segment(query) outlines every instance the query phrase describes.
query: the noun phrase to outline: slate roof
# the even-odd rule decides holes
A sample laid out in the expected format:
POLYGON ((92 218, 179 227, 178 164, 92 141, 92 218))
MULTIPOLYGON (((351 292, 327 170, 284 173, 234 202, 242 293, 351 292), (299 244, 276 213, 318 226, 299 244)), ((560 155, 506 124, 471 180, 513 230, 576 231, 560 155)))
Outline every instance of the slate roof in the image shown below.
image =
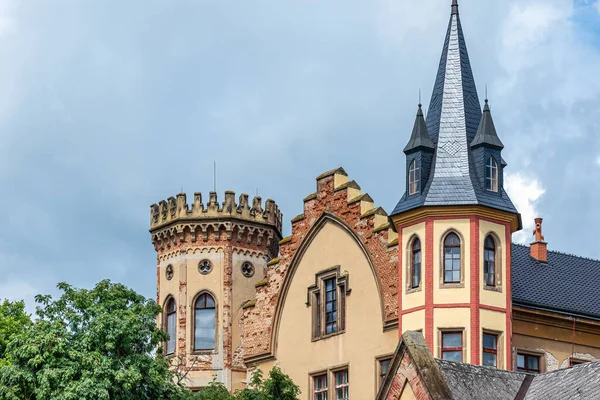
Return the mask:
POLYGON ((484 367, 438 359, 436 359, 455 400, 514 400, 527 374, 517 372, 501 370, 489 367, 484 367))
POLYGON ((478 178, 470 146, 475 137, 482 118, 482 112, 471 67, 458 11, 458 6, 453 4, 451 16, 426 120, 428 133, 436 147, 433 164, 429 177, 423 177, 426 184, 420 194, 408 196, 406 192, 390 215, 395 215, 422 206, 469 205, 480 204, 512 213, 519 214, 502 187, 498 193, 485 191, 478 178))
POLYGON ((497 134, 487 99, 486 98, 484 107, 483 114, 477 133, 471 144, 472 149, 477 146, 486 144, 500 149, 504 148, 503 144, 497 135, 497 134))
POLYGON ((512 294, 513 304, 538 307, 561 312, 600 319, 600 303, 598 299, 598 291, 600 287, 600 260, 595 260, 553 251, 548 251, 548 263, 541 263, 530 256, 530 247, 521 245, 512 244, 512 294))
POLYGON ((422 110, 422 106, 423 105, 419 104, 416 118, 412 133, 408 143, 403 151, 406 153, 419 148, 435 149, 435 146, 430 137, 428 133, 426 124, 422 110))
POLYGON ((558 370, 538 375, 536 375, 525 397, 525 400, 565 400, 596 399, 600 398, 600 361, 578 365, 572 368, 558 370))

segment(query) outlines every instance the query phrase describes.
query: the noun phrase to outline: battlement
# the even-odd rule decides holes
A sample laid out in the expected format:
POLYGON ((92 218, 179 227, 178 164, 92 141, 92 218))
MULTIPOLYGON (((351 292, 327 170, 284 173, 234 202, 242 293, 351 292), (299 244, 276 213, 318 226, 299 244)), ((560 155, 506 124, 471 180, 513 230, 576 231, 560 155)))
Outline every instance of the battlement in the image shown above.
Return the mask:
POLYGON ((262 204, 261 196, 255 196, 250 206, 248 194, 241 194, 238 203, 235 202, 235 191, 225 191, 225 201, 220 205, 217 199, 217 193, 210 191, 208 203, 202 204, 202 194, 198 192, 194 193, 194 200, 192 206, 188 206, 185 193, 180 193, 175 197, 170 197, 150 206, 150 231, 152 232, 175 222, 184 222, 210 220, 234 219, 273 226, 281 238, 282 220, 282 214, 273 199, 266 199, 264 210, 262 204))

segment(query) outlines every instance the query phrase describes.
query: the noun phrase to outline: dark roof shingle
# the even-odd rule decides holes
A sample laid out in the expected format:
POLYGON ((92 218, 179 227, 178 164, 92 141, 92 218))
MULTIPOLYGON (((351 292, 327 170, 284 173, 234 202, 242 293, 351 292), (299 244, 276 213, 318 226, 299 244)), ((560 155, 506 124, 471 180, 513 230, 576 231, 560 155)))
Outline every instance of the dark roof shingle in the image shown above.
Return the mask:
POLYGON ((544 263, 536 260, 530 256, 530 247, 521 245, 513 244, 512 249, 512 295, 513 303, 517 305, 534 306, 562 312, 600 319, 600 303, 598 299, 598 290, 600 286, 600 261, 548 250, 548 262, 544 263))

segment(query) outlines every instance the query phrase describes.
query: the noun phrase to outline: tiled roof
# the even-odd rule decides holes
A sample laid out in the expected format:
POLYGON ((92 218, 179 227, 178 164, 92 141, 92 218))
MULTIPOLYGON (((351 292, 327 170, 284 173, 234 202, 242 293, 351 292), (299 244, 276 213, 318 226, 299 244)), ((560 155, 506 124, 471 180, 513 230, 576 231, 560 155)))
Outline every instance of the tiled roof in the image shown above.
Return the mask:
POLYGON ((525 378, 526 374, 522 373, 502 370, 494 368, 478 366, 438 359, 436 359, 455 400, 514 400, 525 378))
POLYGON ((600 261, 548 250, 548 262, 544 263, 537 261, 530 256, 530 250, 528 246, 513 244, 512 249, 512 293, 513 303, 538 307, 596 318, 600 318, 600 303, 598 299, 598 290, 600 286, 600 261))
POLYGON ((568 399, 572 400, 581 399, 596 399, 600 398, 600 361, 578 365, 572 368, 558 370, 535 376, 524 399, 527 400, 561 400, 568 399))

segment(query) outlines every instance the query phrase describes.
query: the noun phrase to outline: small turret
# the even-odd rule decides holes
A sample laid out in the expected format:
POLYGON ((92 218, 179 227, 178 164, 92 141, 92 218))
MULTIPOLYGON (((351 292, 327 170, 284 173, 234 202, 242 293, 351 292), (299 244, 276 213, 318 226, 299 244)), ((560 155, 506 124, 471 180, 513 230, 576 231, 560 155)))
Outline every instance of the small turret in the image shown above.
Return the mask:
POLYGON ((421 104, 419 104, 417 113, 412 133, 408 143, 403 150, 406 155, 406 169, 407 173, 406 186, 406 193, 410 196, 420 194, 425 186, 429 177, 435 146, 429 135, 421 104))

